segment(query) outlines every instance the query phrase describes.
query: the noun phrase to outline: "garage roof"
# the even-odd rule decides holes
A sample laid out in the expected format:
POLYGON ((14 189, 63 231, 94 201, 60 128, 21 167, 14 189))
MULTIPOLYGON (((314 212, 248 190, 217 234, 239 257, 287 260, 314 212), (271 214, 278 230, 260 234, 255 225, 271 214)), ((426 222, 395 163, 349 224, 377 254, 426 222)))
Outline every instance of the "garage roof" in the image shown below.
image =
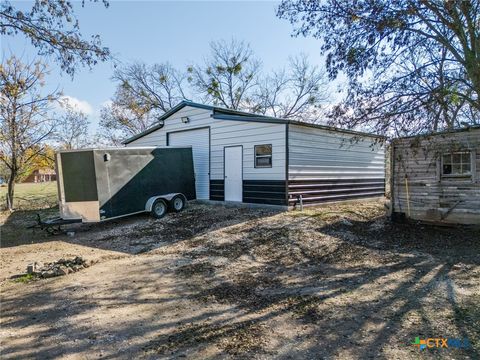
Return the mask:
POLYGON ((187 106, 210 110, 214 113, 211 116, 215 119, 239 121, 244 121, 268 123, 273 123, 290 124, 314 128, 318 128, 326 130, 352 134, 379 138, 385 138, 384 136, 363 132, 356 131, 337 128, 331 126, 308 123, 300 121, 278 118, 229 109, 215 106, 197 103, 188 100, 184 100, 164 114, 158 119, 159 123, 140 133, 122 142, 123 144, 127 144, 136 140, 161 128, 164 126, 163 121, 178 111, 187 106))

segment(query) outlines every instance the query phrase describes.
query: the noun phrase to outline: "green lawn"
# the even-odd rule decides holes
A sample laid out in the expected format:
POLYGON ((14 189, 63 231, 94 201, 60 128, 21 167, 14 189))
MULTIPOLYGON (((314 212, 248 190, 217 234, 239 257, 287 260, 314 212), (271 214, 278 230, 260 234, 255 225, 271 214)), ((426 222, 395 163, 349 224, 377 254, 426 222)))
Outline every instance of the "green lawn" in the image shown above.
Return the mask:
MULTIPOLYGON (((56 182, 47 182, 43 183, 26 183, 16 184, 15 188, 14 205, 15 209, 22 210, 27 210, 49 208, 57 205, 57 186, 56 182)), ((3 185, 0 189, 1 206, 4 207, 6 202, 6 197, 7 187, 3 185)))
MULTIPOLYGON (((49 217, 58 216, 57 186, 56 182, 47 182, 43 183, 29 183, 15 184, 14 204, 15 212, 5 210, 7 186, 0 187, 0 230, 1 236, 0 247, 24 244, 30 243, 34 241, 32 237, 32 230, 26 228, 36 223, 37 212, 44 219, 49 217)), ((44 239, 44 234, 34 237, 38 242, 40 238, 44 239)))

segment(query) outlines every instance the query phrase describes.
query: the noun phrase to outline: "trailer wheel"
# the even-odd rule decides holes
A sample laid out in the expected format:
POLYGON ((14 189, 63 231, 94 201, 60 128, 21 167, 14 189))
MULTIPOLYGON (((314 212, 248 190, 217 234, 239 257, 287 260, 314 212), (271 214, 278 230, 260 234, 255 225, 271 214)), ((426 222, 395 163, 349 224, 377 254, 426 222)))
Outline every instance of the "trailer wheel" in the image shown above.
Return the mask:
POLYGON ((182 195, 175 195, 170 201, 170 206, 173 211, 178 212, 182 211, 185 207, 186 203, 185 197, 182 195))
POLYGON ((166 202, 162 199, 156 199, 152 206, 151 215, 156 218, 158 219, 164 217, 167 212, 168 207, 167 206, 166 202))

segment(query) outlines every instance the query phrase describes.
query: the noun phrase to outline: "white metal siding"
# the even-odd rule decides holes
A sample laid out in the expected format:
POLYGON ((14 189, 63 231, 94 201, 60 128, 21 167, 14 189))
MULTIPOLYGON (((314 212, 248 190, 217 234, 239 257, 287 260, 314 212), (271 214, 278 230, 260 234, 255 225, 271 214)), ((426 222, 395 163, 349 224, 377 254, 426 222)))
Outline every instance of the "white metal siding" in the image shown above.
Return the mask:
POLYGON ((211 179, 223 179, 223 154, 225 146, 243 145, 243 180, 285 180, 285 161, 286 153, 285 149, 286 137, 285 125, 281 124, 270 124, 254 122, 223 120, 214 120, 214 125, 212 125, 211 140, 212 161, 211 166, 211 179), (272 168, 254 168, 254 145, 272 144, 272 168))
POLYGON ((289 164, 288 201, 290 205, 295 205, 301 201, 306 205, 312 205, 332 201, 339 201, 380 196, 384 195, 384 153, 383 144, 375 144, 375 138, 368 136, 355 136, 359 141, 353 141, 353 135, 337 131, 293 125, 289 127, 289 164))
POLYGON ((197 199, 209 199, 209 170, 210 166, 209 161, 209 150, 210 146, 209 141, 209 128, 204 128, 195 130, 195 129, 186 131, 174 132, 168 134, 168 146, 192 146, 192 150, 193 156, 195 177, 196 193, 197 199))
POLYGON ((384 162, 385 158, 384 151, 384 146, 378 145, 372 146, 372 138, 364 137, 358 142, 350 142, 353 135, 339 133, 339 132, 294 125, 289 126, 289 179, 294 180, 357 178, 355 179, 384 178, 384 162))
POLYGON ((212 111, 190 107, 184 107, 164 121, 165 123, 163 127, 128 144, 127 146, 167 146, 166 137, 166 133, 176 131, 201 127, 210 126, 212 121, 210 115, 212 111), (190 117, 190 122, 186 124, 182 123, 181 117, 190 117))
POLYGON ((166 146, 166 133, 182 130, 192 129, 202 127, 210 127, 210 180, 224 180, 224 146, 243 145, 243 180, 285 180, 286 136, 286 125, 243 121, 221 120, 211 118, 212 111, 187 106, 172 115, 164 121, 164 127, 142 137, 128 144, 127 146, 166 146), (272 144, 272 168, 254 168, 254 145, 272 144), (191 120, 186 124, 181 122, 181 118, 187 116, 191 120))

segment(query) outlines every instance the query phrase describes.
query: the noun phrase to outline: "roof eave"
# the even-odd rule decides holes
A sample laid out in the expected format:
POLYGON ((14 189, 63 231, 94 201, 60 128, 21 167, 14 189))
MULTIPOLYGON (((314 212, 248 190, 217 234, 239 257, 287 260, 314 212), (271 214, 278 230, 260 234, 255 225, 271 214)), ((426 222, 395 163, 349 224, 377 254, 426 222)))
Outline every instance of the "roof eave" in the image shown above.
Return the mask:
POLYGON ((164 120, 158 120, 163 122, 160 124, 158 124, 148 129, 121 142, 121 144, 126 145, 138 139, 155 131, 163 127, 164 126, 163 121, 164 120))
POLYGON ((163 122, 154 126, 142 132, 123 141, 122 144, 126 145, 163 127, 164 125, 163 121, 184 107, 187 106, 204 109, 213 111, 212 112, 211 116, 216 119, 257 122, 268 123, 272 123, 289 124, 317 128, 329 131, 334 131, 342 133, 346 133, 359 136, 372 137, 383 139, 386 139, 386 136, 362 132, 337 128, 325 125, 307 123, 293 120, 271 117, 263 115, 252 114, 236 110, 228 109, 192 102, 187 100, 183 100, 177 105, 162 115, 158 120, 163 122))
MULTIPOLYGON (((195 103, 185 100, 183 100, 178 104, 168 111, 164 113, 161 117, 159 117, 158 121, 162 121, 169 117, 186 106, 189 106, 211 110, 213 110, 212 106, 195 103)), ((164 126, 163 122, 160 124, 158 124, 151 127, 142 132, 123 141, 122 142, 123 145, 126 145, 148 134, 161 128, 164 126)))
POLYGON ((459 133, 463 132, 480 130, 480 125, 474 125, 466 127, 436 132, 432 132, 421 134, 406 136, 398 137, 392 140, 396 141, 420 138, 425 138, 433 136, 439 136, 452 134, 459 133))
POLYGON ((266 123, 289 124, 308 127, 322 129, 328 131, 333 131, 341 133, 345 133, 353 135, 369 137, 373 137, 382 139, 386 139, 386 136, 375 134, 357 131, 338 128, 326 125, 315 124, 292 120, 279 118, 269 117, 264 116, 259 118, 253 116, 250 118, 243 116, 239 116, 219 114, 212 114, 213 118, 222 120, 241 121, 257 122, 266 123))

